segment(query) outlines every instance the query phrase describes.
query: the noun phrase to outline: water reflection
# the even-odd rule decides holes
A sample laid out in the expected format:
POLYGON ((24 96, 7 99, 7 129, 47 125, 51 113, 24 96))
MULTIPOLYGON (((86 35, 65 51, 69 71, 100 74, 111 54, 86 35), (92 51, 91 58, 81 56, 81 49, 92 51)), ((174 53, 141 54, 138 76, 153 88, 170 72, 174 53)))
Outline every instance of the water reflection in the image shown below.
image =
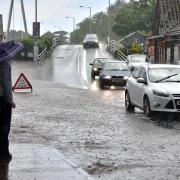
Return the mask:
POLYGON ((3 160, 4 161, 0 161, 0 180, 8 180, 9 174, 8 176, 9 170, 9 162, 11 161, 7 161, 3 160))

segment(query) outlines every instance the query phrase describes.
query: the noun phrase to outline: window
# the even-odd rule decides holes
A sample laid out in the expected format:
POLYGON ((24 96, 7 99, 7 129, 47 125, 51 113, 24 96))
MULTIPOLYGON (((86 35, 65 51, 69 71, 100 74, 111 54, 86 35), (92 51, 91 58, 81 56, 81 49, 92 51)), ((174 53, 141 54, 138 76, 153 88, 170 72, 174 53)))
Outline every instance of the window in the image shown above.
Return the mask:
POLYGON ((144 68, 142 68, 142 70, 139 76, 140 78, 144 78, 146 80, 147 79, 146 74, 146 69, 144 68))
POLYGON ((138 68, 134 71, 132 75, 133 75, 133 77, 137 79, 137 77, 138 79, 142 70, 142 67, 141 67, 139 68, 138 68))

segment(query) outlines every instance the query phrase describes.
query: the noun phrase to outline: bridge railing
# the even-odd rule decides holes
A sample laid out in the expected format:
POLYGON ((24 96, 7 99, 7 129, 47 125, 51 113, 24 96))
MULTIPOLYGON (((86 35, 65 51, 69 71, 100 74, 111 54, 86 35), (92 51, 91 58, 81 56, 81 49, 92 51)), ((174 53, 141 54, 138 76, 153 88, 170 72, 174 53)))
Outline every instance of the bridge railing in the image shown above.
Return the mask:
POLYGON ((53 44, 51 49, 55 48, 59 43, 60 45, 60 41, 59 38, 55 37, 54 39, 53 37, 53 44))
POLYGON ((119 48, 118 50, 117 43, 115 40, 110 40, 112 41, 109 41, 108 47, 108 51, 114 56, 117 58, 122 60, 124 61, 128 60, 126 58, 126 55, 121 51, 120 50, 119 48))
POLYGON ((41 62, 45 60, 47 56, 47 47, 39 54, 38 63, 41 64, 41 62))
POLYGON ((53 38, 53 43, 50 51, 49 49, 48 51, 47 47, 39 54, 38 63, 39 64, 41 64, 49 55, 49 53, 50 55, 52 51, 59 43, 60 45, 60 42, 58 38, 53 38))

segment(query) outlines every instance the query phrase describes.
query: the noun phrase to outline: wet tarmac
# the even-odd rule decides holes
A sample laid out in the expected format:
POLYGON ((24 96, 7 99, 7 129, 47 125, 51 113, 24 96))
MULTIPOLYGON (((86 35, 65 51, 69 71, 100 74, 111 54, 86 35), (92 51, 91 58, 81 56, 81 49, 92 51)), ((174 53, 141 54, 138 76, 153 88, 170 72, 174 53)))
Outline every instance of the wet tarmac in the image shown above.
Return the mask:
POLYGON ((11 161, 0 161, 0 180, 94 180, 87 173, 73 164, 59 152, 55 149, 49 146, 40 144, 11 144, 10 148, 13 155, 13 157, 11 161))
POLYGON ((33 86, 33 93, 15 94, 14 96, 17 103, 17 108, 13 112, 13 118, 11 134, 10 136, 11 142, 18 143, 45 144, 53 147, 62 153, 78 167, 83 169, 92 175, 95 179, 104 180, 132 180, 136 179, 141 180, 176 180, 180 179, 180 141, 180 122, 176 119, 167 123, 172 126, 165 127, 166 121, 162 118, 152 119, 144 117, 143 112, 135 108, 135 113, 126 113, 124 106, 124 88, 116 88, 100 90, 98 86, 98 79, 92 82, 90 80, 89 68, 88 64, 93 60, 91 58, 105 54, 104 50, 100 46, 99 50, 93 49, 83 50, 81 46, 59 46, 56 50, 53 58, 49 61, 37 68, 33 68, 31 63, 28 64, 15 62, 13 64, 13 79, 15 80, 20 72, 24 71, 33 86), (79 67, 83 67, 78 72, 79 67))

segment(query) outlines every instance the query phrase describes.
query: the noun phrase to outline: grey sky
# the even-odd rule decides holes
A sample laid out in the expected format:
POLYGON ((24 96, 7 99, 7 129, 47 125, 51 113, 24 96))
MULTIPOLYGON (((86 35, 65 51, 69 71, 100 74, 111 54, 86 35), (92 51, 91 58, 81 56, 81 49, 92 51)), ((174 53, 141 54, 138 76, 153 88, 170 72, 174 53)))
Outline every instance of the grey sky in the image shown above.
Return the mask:
MULTIPOLYGON (((83 20, 84 18, 89 17, 89 9, 87 8, 82 8, 78 7, 81 5, 86 6, 91 6, 92 8, 92 15, 98 12, 107 10, 109 0, 38 0, 38 19, 41 23, 41 32, 44 32, 48 30, 65 30, 69 32, 73 30, 73 23, 72 18, 67 19, 65 18, 66 16, 75 17, 77 23, 83 20)), ((20 0, 14 0, 14 11, 11 24, 11 29, 16 29, 24 30, 21 11, 20 0)), ((34 12, 34 8, 35 0, 24 0, 24 4, 26 13, 27 24, 29 33, 32 33, 32 22, 34 21, 35 17, 34 12)), ((4 30, 6 31, 8 16, 9 8, 11 0, 1 0, 0 10, 0 14, 3 14, 4 22, 4 30)), ((111 4, 112 4, 117 0, 111 0, 111 4)))

